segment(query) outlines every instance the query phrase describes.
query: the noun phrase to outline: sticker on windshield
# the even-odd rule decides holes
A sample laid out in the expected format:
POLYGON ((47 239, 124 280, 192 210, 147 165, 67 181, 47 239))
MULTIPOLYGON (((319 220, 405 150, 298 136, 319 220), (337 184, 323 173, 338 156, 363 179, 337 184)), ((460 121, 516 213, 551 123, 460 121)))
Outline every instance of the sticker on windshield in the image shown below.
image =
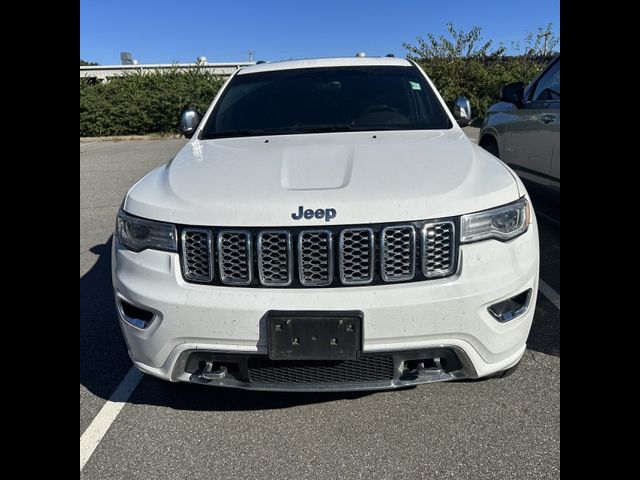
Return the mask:
POLYGON ((417 90, 421 90, 421 87, 419 83, 417 82, 415 82, 409 81, 410 84, 412 89, 417 90))

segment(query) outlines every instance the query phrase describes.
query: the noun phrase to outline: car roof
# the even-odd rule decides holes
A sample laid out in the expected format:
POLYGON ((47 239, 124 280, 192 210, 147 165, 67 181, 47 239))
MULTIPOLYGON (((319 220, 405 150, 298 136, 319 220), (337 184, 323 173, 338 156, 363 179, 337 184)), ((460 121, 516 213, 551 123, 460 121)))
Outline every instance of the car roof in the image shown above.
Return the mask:
POLYGON ((395 66, 410 67, 412 64, 407 60, 403 58, 387 57, 337 57, 333 58, 323 58, 273 62, 274 63, 262 63, 244 67, 239 70, 238 75, 250 74, 254 73, 263 72, 307 68, 335 67, 350 66, 395 66))

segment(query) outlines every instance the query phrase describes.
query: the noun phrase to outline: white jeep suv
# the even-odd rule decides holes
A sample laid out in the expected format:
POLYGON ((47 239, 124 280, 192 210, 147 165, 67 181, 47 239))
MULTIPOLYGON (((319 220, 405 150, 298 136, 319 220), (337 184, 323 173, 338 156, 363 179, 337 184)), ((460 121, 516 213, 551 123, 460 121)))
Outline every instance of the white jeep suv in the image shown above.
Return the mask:
POLYGON ((263 390, 354 390, 393 388, 438 381, 499 375, 512 370, 523 356, 535 309, 539 264, 538 229, 528 195, 521 181, 506 165, 469 140, 422 69, 412 61, 396 58, 355 57, 264 63, 241 68, 228 79, 201 120, 193 110, 183 116, 183 127, 191 139, 169 163, 149 173, 128 191, 118 215, 112 254, 112 277, 118 316, 132 362, 143 372, 168 380, 263 390))

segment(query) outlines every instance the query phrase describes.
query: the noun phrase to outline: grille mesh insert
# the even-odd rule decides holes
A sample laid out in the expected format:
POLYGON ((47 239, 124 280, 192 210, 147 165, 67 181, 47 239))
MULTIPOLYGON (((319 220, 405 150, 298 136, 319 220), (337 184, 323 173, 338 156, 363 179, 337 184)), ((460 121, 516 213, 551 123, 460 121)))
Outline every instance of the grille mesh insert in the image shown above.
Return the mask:
POLYGON ((223 283, 232 284, 246 284, 250 283, 252 278, 251 271, 250 234, 248 232, 234 231, 223 231, 218 234, 218 254, 220 270, 220 278, 223 283))
POLYGON ((186 279, 199 282, 206 282, 211 280, 213 276, 212 262, 212 257, 211 232, 203 229, 191 229, 189 230, 184 230, 182 235, 183 255, 182 259, 184 275, 186 279))
POLYGON ((326 231, 302 231, 299 236, 299 260, 300 282, 304 285, 321 286, 330 284, 332 280, 332 272, 331 233, 326 231))
POLYGON ((347 284, 363 284, 371 282, 373 278, 374 244, 373 231, 369 229, 345 229, 341 234, 340 265, 340 274, 342 283, 347 284))
POLYGON ((386 227, 382 233, 382 276, 385 281, 398 281, 409 280, 413 278, 415 273, 415 229, 411 226, 386 227))
POLYGON ((454 226, 453 222, 444 222, 425 225, 423 233, 423 272, 426 277, 430 278, 443 277, 452 274, 455 267, 454 226))
POLYGON ((271 360, 267 357, 257 356, 250 358, 248 365, 250 381, 257 383, 280 384, 322 384, 361 383, 392 380, 394 372, 392 355, 375 354, 373 355, 364 355, 359 360, 336 361, 281 361, 271 360))
POLYGON ((290 233, 286 232, 268 232, 261 232, 258 237, 258 260, 260 280, 263 285, 278 285, 282 286, 287 285, 292 281, 291 269, 292 265, 290 233))

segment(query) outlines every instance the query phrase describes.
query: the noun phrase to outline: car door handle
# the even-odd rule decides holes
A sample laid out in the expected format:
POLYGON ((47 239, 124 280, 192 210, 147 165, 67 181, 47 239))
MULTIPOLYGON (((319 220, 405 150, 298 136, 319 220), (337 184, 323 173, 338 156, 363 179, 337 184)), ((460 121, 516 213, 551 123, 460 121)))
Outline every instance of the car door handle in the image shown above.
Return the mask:
POLYGON ((544 114, 540 116, 540 121, 543 123, 548 124, 554 122, 556 119, 556 115, 550 114, 544 114))

